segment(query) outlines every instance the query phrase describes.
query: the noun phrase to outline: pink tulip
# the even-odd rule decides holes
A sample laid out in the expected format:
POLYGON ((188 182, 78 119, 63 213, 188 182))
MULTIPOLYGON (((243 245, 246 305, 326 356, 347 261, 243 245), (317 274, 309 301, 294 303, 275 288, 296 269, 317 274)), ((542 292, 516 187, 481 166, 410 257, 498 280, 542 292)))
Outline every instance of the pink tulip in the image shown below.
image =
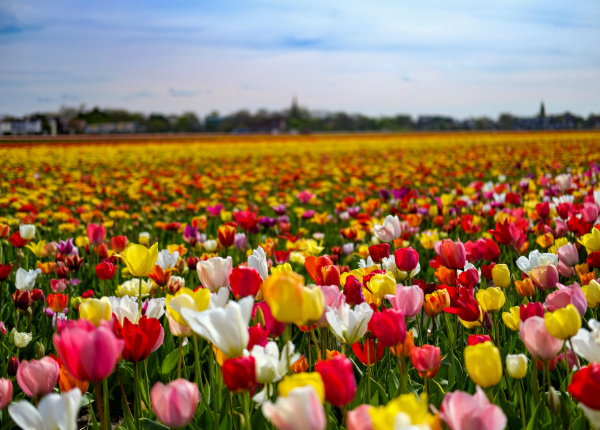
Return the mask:
POLYGON ((12 382, 8 379, 2 378, 0 381, 0 410, 2 410, 11 402, 13 390, 12 382))
POLYGON ((60 334, 55 334, 53 338, 59 357, 64 365, 77 379, 85 381, 99 382, 108 376, 113 370, 125 345, 125 341, 117 338, 104 321, 98 328, 84 318, 65 325, 60 334))
POLYGON ((269 307, 265 300, 260 302, 256 303, 255 302, 251 316, 253 320, 257 311, 259 307, 263 315, 265 328, 269 331, 269 338, 273 339, 277 338, 282 334, 285 329, 285 324, 275 320, 269 307))
POLYGON ((476 261, 485 259, 485 255, 487 248, 487 242, 483 239, 479 239, 474 242, 469 241, 464 244, 466 254, 466 258, 469 262, 473 263, 476 261))
POLYGON ((585 315, 587 308, 587 301, 583 292, 579 284, 575 283, 569 286, 565 286, 559 283, 557 284, 558 290, 548 295, 544 304, 546 308, 549 312, 553 312, 557 310, 565 307, 569 304, 571 304, 577 309, 581 316, 585 315))
POLYGON ((448 426, 452 430, 470 430, 474 429, 483 430, 501 430, 505 428, 507 424, 507 420, 506 416, 500 407, 490 403, 483 390, 477 385, 476 393, 472 396, 465 392, 458 391, 450 392, 445 395, 441 405, 441 412, 440 417, 448 426))
MULTIPOLYGON (((342 291, 337 286, 333 285, 334 286, 321 286, 315 287, 321 289, 323 293, 325 301, 325 310, 328 306, 330 307, 337 308, 341 304, 345 303, 345 297, 342 291)), ((329 326, 326 319, 324 311, 320 319, 317 323, 317 326, 322 327, 327 327, 329 326)))
POLYGON ((598 218, 598 214, 599 212, 598 207, 596 204, 592 203, 585 203, 583 208, 582 208, 580 212, 582 216, 582 219, 587 223, 591 224, 595 224, 598 218))
POLYGON ((443 239, 438 246, 434 245, 435 249, 439 256, 441 264, 448 269, 463 269, 466 262, 466 253, 464 245, 459 240, 455 242, 450 239, 443 239))
POLYGON ((150 394, 152 408, 156 416, 161 422, 170 427, 175 428, 183 427, 190 423, 196 410, 199 400, 199 392, 196 384, 183 379, 177 379, 166 385, 158 381, 153 387, 150 394))
POLYGON ((534 358, 544 361, 549 361, 555 357, 562 347, 563 341, 552 336, 548 332, 545 326, 544 318, 537 316, 532 316, 521 322, 519 330, 522 339, 527 349, 534 358))
POLYGON ((557 265, 557 269, 559 274, 562 276, 566 278, 570 278, 576 275, 576 270, 572 267, 566 265, 563 261, 559 261, 557 265))
POLYGON ((579 256, 577 248, 574 244, 569 243, 565 245, 558 248, 557 252, 559 261, 564 263, 567 267, 573 267, 579 263, 579 256))
POLYGON ((395 291, 395 295, 386 295, 385 298, 389 300, 393 307, 401 311, 405 317, 412 317, 418 314, 423 304, 424 296, 424 292, 419 286, 415 285, 407 287, 398 284, 395 291))
POLYGON ((17 372, 17 382, 25 394, 31 398, 38 398, 43 396, 52 392, 57 382, 59 375, 59 367, 56 361, 49 357, 45 357, 39 360, 22 361, 17 372))
POLYGON ((352 411, 348 412, 347 417, 347 430, 374 430, 373 424, 369 412, 372 406, 367 404, 362 404, 352 411))
POLYGON ((546 265, 541 265, 536 267, 530 272, 530 276, 534 285, 538 288, 542 290, 547 290, 555 288, 558 282, 559 278, 559 274, 557 268, 550 264, 546 265))
POLYGON ((555 239, 565 237, 569 230, 568 225, 564 222, 560 220, 557 219, 554 221, 556 226, 554 231, 554 235, 555 239))
POLYGON ((314 388, 310 384, 292 389, 286 397, 278 397, 275 404, 268 401, 262 405, 262 410, 264 417, 271 421, 278 430, 325 430, 326 426, 326 421, 324 409, 320 399, 314 388))
POLYGON ((91 223, 87 225, 87 233, 91 246, 97 246, 101 245, 104 241, 106 233, 105 228, 103 224, 93 224, 91 223))

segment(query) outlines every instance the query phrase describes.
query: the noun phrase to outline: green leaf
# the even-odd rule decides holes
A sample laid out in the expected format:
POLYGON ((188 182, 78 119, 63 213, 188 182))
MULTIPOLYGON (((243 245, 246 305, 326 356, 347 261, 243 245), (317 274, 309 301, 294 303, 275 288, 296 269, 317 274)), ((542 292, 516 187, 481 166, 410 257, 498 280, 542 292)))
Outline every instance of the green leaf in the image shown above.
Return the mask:
POLYGON ((438 382, 431 379, 427 381, 429 386, 430 400, 429 398, 430 403, 439 408, 440 405, 445 394, 444 390, 438 382))
POLYGON ((380 384, 376 381, 372 379, 371 380, 372 388, 374 388, 378 393, 381 400, 381 404, 387 404, 388 400, 388 396, 386 392, 380 384))
POLYGON ((357 407, 358 405, 362 403, 363 394, 366 383, 367 378, 365 377, 366 378, 361 378, 355 394, 354 398, 350 404, 348 409, 351 410, 357 407))
MULTIPOLYGON (((179 348, 177 347, 176 349, 169 353, 163 362, 161 368, 161 374, 164 376, 169 376, 176 368, 178 364, 179 356, 179 348)), ((189 343, 183 347, 182 356, 182 360, 186 356, 189 349, 189 343)))
POLYGON ((540 400, 531 417, 528 423, 526 430, 536 430, 538 429, 539 419, 539 415, 543 404, 543 400, 540 400))
POLYGON ((165 426, 164 425, 154 421, 152 421, 146 418, 143 418, 139 420, 142 425, 142 429, 149 430, 169 430, 169 427, 165 426))
MULTIPOLYGON (((504 395, 501 392, 498 398, 499 398, 500 406, 504 412, 507 417, 508 421, 508 428, 511 430, 517 430, 522 427, 520 418, 512 404, 507 401, 504 395)), ((521 383, 517 379, 516 383, 521 383)))

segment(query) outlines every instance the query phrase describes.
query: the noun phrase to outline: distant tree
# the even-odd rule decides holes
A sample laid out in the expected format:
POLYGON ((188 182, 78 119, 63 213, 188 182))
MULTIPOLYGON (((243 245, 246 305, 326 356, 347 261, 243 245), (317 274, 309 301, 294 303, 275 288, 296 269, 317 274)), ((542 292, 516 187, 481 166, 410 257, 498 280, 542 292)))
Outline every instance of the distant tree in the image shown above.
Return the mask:
POLYGON ((514 118, 511 114, 507 113, 502 113, 499 118, 498 122, 500 129, 506 130, 510 130, 513 128, 514 118))

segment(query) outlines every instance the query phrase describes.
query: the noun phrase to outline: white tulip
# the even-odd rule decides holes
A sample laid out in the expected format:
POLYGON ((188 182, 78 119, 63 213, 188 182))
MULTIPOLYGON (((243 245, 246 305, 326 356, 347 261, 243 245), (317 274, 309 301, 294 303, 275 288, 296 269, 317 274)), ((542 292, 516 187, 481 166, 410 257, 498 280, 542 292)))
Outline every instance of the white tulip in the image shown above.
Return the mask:
POLYGON ((384 242, 391 242, 401 236, 401 231, 400 222, 397 216, 388 215, 384 220, 383 225, 374 224, 374 235, 379 239, 384 242))
POLYGON ((263 281, 268 277, 269 273, 268 266, 266 258, 266 254, 263 248, 259 246, 258 248, 253 251, 252 255, 248 257, 248 266, 257 270, 259 273, 263 281))
POLYGON ((366 262, 364 259, 360 259, 359 264, 358 262, 358 267, 363 269, 375 266, 380 269, 380 265, 379 264, 375 264, 371 256, 368 256, 366 262))
POLYGON ((230 293, 229 288, 221 288, 216 292, 210 294, 209 303, 209 309, 225 308, 228 302, 230 297, 230 293))
POLYGON ((549 263, 555 266, 558 264, 558 256, 554 254, 550 253, 540 253, 537 249, 529 253, 529 258, 523 256, 519 257, 516 261, 517 266, 526 274, 530 272, 534 268, 541 265, 546 265, 549 263))
POLYGON ((31 240, 35 237, 36 233, 36 229, 34 225, 27 224, 25 225, 20 225, 19 230, 20 236, 25 240, 31 240))
POLYGON ((17 426, 24 430, 78 430, 77 417, 79 412, 82 396, 79 388, 75 388, 63 394, 53 393, 49 394, 42 399, 38 405, 37 409, 30 403, 25 400, 9 404, 8 411, 10 416, 17 426))
POLYGON ((139 306, 137 302, 137 297, 131 297, 126 295, 121 298, 115 297, 108 297, 111 307, 113 313, 121 325, 125 324, 124 323, 124 319, 127 318, 131 323, 136 324, 139 318, 138 311, 139 306))
POLYGON ((174 268, 177 264, 180 255, 178 251, 176 251, 171 254, 168 249, 164 249, 159 252, 156 264, 164 270, 171 269, 169 268, 174 268))
POLYGON ((574 352, 589 362, 600 363, 600 323, 594 319, 590 319, 588 324, 591 330, 591 332, 583 328, 580 328, 577 334, 571 338, 574 352))
POLYGON ((203 245, 207 252, 212 252, 216 250, 218 245, 218 244, 216 240, 206 240, 203 244, 203 245))
POLYGON ((364 302, 358 305, 352 310, 343 298, 338 308, 326 307, 326 318, 334 335, 345 344, 350 345, 358 341, 366 333, 368 324, 373 314, 373 310, 368 303, 364 302))
POLYGON ((280 356, 279 349, 277 343, 273 341, 269 341, 265 347, 259 345, 255 345, 249 354, 255 358, 256 372, 256 378, 259 383, 264 384, 269 384, 280 381, 287 373, 288 369, 288 360, 287 356, 289 348, 289 363, 292 364, 300 358, 300 353, 294 353, 294 345, 290 340, 284 347, 280 356))
POLYGON ((146 309, 145 315, 150 318, 160 319, 165 313, 166 302, 166 298, 154 298, 149 300, 146 309))
POLYGON ((11 333, 15 333, 14 334, 13 338, 15 346, 19 348, 24 348, 28 346, 32 339, 32 333, 20 332, 17 331, 14 327, 11 332, 11 333))
POLYGON ((568 190, 572 187, 572 179, 571 175, 567 173, 568 174, 561 174, 556 176, 555 178, 555 182, 558 188, 563 192, 567 191, 568 190))
POLYGON ((213 257, 207 260, 198 262, 197 267, 197 271, 201 282, 203 286, 212 292, 216 292, 220 288, 225 287, 229 287, 229 277, 232 272, 232 260, 231 256, 224 259, 220 257, 213 257))
POLYGON ((242 356, 243 352, 247 345, 249 340, 248 325, 252 312, 254 301, 254 297, 245 297, 237 302, 233 301, 229 302, 226 308, 221 308, 211 309, 200 312, 187 308, 180 309, 179 312, 186 322, 195 333, 210 342, 222 351, 227 357, 234 358, 242 356))
POLYGON ((34 287, 37 275, 41 273, 40 269, 31 270, 27 271, 23 268, 19 268, 16 273, 15 285, 17 289, 22 290, 26 290, 31 291, 34 287))

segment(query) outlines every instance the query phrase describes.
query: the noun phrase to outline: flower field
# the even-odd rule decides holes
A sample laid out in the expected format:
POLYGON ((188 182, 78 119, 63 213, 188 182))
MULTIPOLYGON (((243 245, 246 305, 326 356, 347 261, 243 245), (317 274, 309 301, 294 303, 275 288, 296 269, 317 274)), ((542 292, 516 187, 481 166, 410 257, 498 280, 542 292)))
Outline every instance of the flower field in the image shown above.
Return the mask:
POLYGON ((542 132, 291 136, 220 136, 6 143, 0 147, 4 165, 0 173, 0 429, 139 429, 422 430, 581 429, 600 428, 600 191, 600 132, 542 132))

